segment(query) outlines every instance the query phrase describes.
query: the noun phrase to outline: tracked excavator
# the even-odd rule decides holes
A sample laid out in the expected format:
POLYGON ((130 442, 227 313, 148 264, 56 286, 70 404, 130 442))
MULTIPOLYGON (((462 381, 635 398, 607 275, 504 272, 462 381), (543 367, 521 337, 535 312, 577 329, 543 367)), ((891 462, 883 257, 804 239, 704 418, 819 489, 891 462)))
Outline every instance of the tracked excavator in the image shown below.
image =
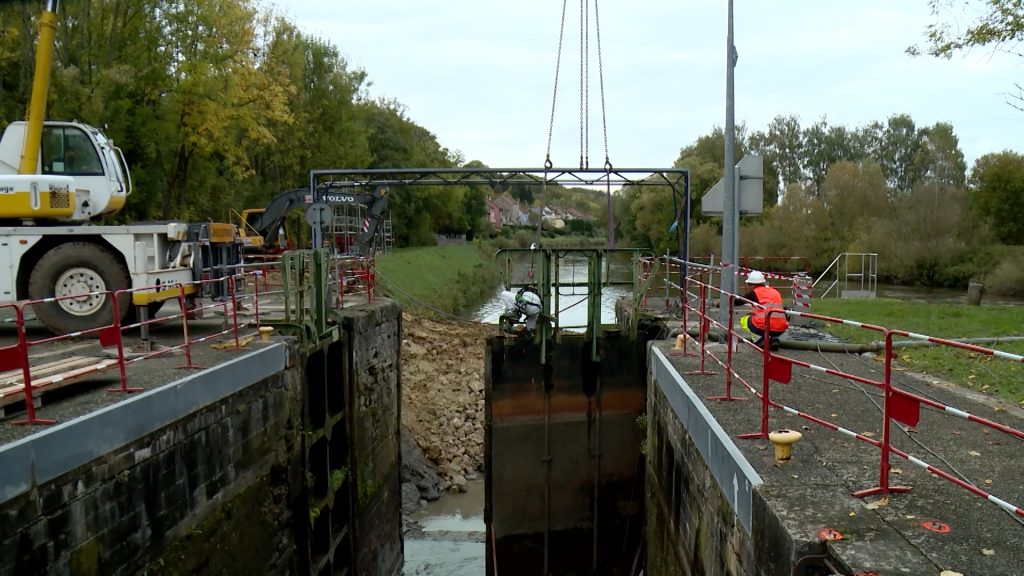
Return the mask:
MULTIPOLYGON (((240 259, 237 232, 232 224, 173 222, 109 226, 90 224, 92 220, 121 211, 132 190, 130 174, 121 150, 100 129, 78 122, 46 121, 46 106, 59 0, 47 0, 40 18, 32 92, 26 121, 11 122, 0 139, 0 268, 8 272, 0 277, 0 304, 28 300, 54 299, 31 307, 40 322, 55 333, 70 333, 108 324, 114 318, 111 291, 156 286, 169 287, 119 295, 117 309, 124 316, 133 306, 152 312, 164 300, 178 297, 177 284, 227 274, 240 259)), ((200 296, 199 289, 187 284, 184 289, 190 299, 200 296)))
POLYGON ((319 186, 316 203, 308 188, 297 188, 279 194, 262 209, 246 209, 241 212, 240 237, 246 252, 271 252, 283 249, 279 242, 279 235, 288 214, 300 208, 308 210, 318 206, 361 206, 365 208, 365 215, 358 233, 352 238, 341 236, 336 239, 336 247, 345 252, 352 252, 361 256, 371 256, 375 248, 374 241, 388 205, 388 190, 386 186, 378 186, 370 193, 357 193, 330 183, 319 186))

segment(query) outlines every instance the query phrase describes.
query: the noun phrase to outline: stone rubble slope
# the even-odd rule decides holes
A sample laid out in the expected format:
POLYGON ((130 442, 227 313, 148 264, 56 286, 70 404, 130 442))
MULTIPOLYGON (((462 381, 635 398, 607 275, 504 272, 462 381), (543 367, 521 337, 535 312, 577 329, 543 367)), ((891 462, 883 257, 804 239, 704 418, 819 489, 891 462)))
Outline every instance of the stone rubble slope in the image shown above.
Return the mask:
POLYGON ((401 349, 402 421, 403 430, 411 433, 416 444, 436 467, 443 481, 443 488, 463 491, 468 479, 472 479, 484 469, 484 357, 487 338, 497 335, 497 326, 478 323, 428 319, 406 312, 403 316, 403 337, 401 349))

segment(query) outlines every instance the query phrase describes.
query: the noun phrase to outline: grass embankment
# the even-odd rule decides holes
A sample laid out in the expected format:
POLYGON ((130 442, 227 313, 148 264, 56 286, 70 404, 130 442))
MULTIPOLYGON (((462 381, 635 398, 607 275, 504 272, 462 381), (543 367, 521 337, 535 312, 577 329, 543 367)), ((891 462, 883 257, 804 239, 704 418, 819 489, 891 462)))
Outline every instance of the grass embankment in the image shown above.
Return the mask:
MULTIPOLYGON (((963 304, 909 302, 889 299, 873 299, 855 300, 823 299, 814 301, 812 308, 813 313, 948 339, 961 339, 1024 336, 1024 309, 1018 306, 970 306, 963 304)), ((1024 405, 1024 363, 1007 360, 954 348, 933 346, 921 347, 899 347, 895 353, 901 364, 911 370, 931 374, 958 384, 1024 405)), ((874 331, 827 323, 825 328, 834 335, 855 343, 884 342, 884 334, 874 331)), ((997 344, 980 342, 979 346, 1019 355, 1024 354, 1024 342, 1001 342, 997 344)), ((907 341, 906 337, 894 336, 894 341, 907 341)))
POLYGON ((459 245, 399 249, 389 254, 377 256, 376 267, 379 284, 387 295, 400 302, 405 309, 432 316, 447 314, 468 318, 480 305, 491 297, 499 283, 499 273, 493 259, 493 250, 487 243, 468 243, 459 245))

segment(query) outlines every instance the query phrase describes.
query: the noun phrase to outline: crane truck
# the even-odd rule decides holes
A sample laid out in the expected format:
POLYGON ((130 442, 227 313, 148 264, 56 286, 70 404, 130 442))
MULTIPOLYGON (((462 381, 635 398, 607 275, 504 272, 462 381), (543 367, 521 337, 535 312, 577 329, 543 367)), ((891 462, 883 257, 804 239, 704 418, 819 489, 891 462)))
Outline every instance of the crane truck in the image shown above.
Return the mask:
POLYGON ((0 303, 53 299, 33 306, 34 314, 45 327, 56 333, 71 333, 111 323, 113 316, 112 291, 156 286, 161 287, 118 296, 118 310, 124 315, 133 307, 151 312, 164 300, 178 297, 180 283, 191 299, 201 294, 192 282, 211 275, 224 274, 238 261, 239 246, 236 228, 230 224, 172 222, 119 225, 94 225, 91 221, 121 211, 133 187, 123 153, 100 129, 80 122, 45 121, 46 104, 59 0, 47 0, 40 18, 32 92, 26 121, 11 122, 0 138, 0 268, 8 272, 0 278, 0 303))

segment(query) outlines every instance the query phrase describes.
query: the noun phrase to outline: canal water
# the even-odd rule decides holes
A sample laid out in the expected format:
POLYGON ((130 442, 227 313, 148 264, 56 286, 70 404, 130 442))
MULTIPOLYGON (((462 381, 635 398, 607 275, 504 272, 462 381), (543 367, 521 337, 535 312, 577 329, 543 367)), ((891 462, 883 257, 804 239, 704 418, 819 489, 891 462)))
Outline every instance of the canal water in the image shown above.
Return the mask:
MULTIPOLYGON (((879 284, 877 288, 877 297, 921 302, 944 303, 966 303, 967 293, 966 289, 961 290, 948 288, 928 288, 916 286, 906 286, 879 284)), ((984 292, 980 303, 994 305, 1024 305, 1024 297, 991 294, 984 292)))
POLYGON ((405 534, 405 563, 402 576, 483 576, 485 571, 485 526, 483 517, 484 499, 484 486, 482 480, 475 480, 468 483, 466 492, 446 495, 436 501, 428 504, 409 518, 416 527, 405 534))

